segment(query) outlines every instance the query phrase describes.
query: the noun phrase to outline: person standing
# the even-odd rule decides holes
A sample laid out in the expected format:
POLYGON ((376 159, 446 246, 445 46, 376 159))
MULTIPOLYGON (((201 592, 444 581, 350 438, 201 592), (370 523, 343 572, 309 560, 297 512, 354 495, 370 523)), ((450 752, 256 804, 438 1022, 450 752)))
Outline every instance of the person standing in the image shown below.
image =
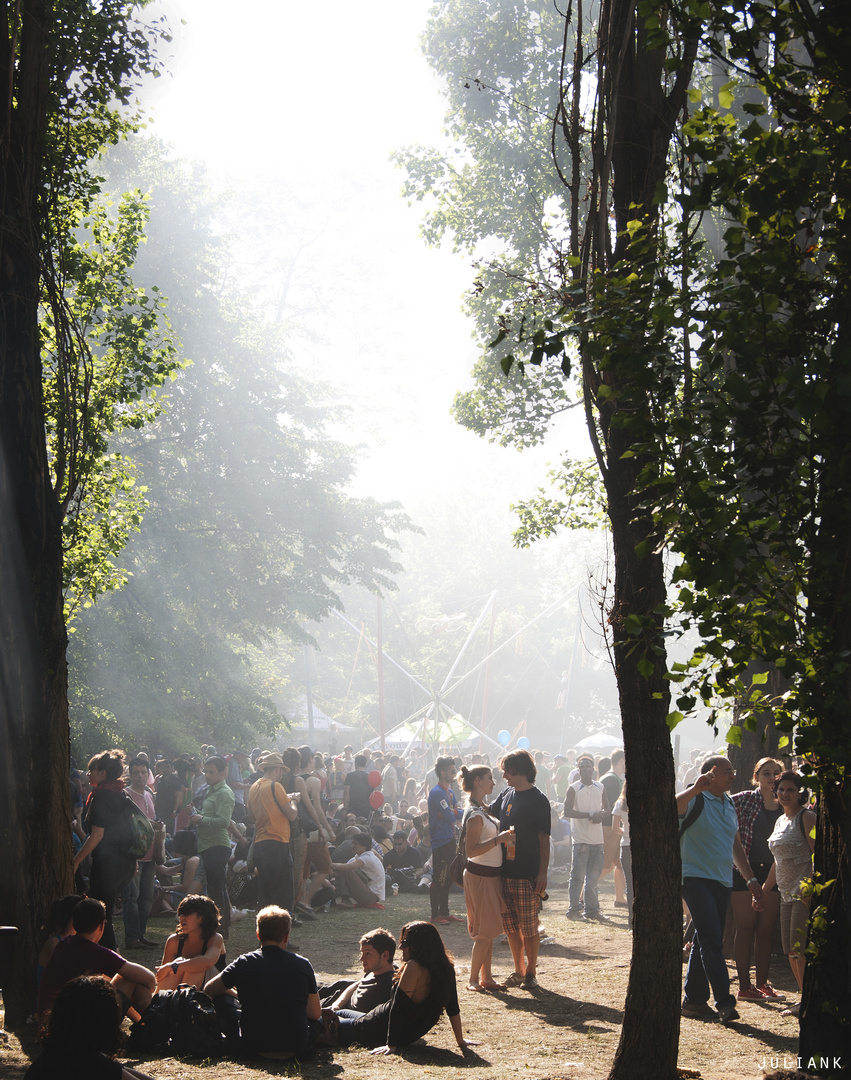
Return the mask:
MULTIPOLYGON (((780 909, 781 941, 801 993, 806 963, 803 947, 806 937, 806 926, 809 915, 809 900, 802 897, 801 886, 804 879, 812 876, 812 859, 815 843, 814 832, 817 816, 805 807, 806 797, 803 778, 795 772, 785 770, 775 782, 775 793, 783 812, 776 822, 768 842, 774 861, 766 881, 761 902, 765 903, 766 895, 776 883, 781 896, 780 909)), ((798 1016, 800 1007, 799 1002, 784 1010, 782 1015, 798 1016)))
POLYGON ((354 771, 347 774, 344 783, 344 789, 343 804, 345 809, 353 813, 359 818, 368 819, 371 813, 369 798, 373 790, 366 771, 368 759, 362 753, 354 758, 354 771))
POLYGON ((719 1021, 725 1025, 738 1018, 723 949, 723 932, 732 889, 732 864, 737 867, 755 900, 761 901, 762 889, 753 872, 740 839, 736 810, 729 793, 736 771, 724 756, 710 756, 703 764, 694 784, 676 797, 680 826, 680 842, 682 861, 682 895, 692 919, 695 931, 687 969, 681 1016, 695 1019, 717 1016, 707 1002, 711 986, 719 1021))
MULTIPOLYGON (((615 888, 615 896, 614 907, 619 908, 627 908, 624 872, 620 863, 620 855, 621 833, 607 816, 603 823, 604 853, 604 862, 601 878, 612 872, 615 888)), ((625 772, 625 756, 623 750, 617 749, 612 753, 608 769, 603 767, 605 759, 601 760, 598 766, 599 781, 604 787, 609 807, 614 807, 621 793, 625 772)))
POLYGON ((455 761, 450 757, 439 757, 435 763, 436 784, 431 788, 428 798, 428 815, 433 868, 433 877, 430 891, 431 923, 447 924, 452 921, 464 921, 449 913, 449 894, 451 886, 450 867, 456 853, 456 822, 463 815, 451 786, 455 775, 455 761))
POLYGON ((94 756, 88 763, 88 778, 92 789, 86 801, 83 821, 88 837, 74 857, 73 869, 75 873, 85 858, 91 855, 89 890, 91 896, 103 901, 106 908, 106 923, 103 935, 104 947, 115 949, 116 941, 113 925, 113 914, 117 898, 136 873, 136 857, 128 850, 126 829, 122 826, 128 819, 128 808, 122 776, 125 758, 122 750, 114 749, 94 756))
POLYGON ((507 910, 503 914, 503 924, 512 954, 515 969, 506 981, 505 986, 534 990, 538 988, 536 974, 539 945, 538 923, 541 900, 546 892, 550 849, 551 811, 548 799, 535 785, 536 767, 530 754, 523 749, 504 756, 502 763, 503 777, 508 785, 493 804, 492 813, 499 818, 500 834, 510 830, 516 835, 515 843, 507 843, 501 872, 503 896, 507 910))
POLYGON ((578 760, 579 778, 568 787, 564 805, 564 817, 571 819, 572 847, 572 863, 569 881, 569 906, 566 918, 576 921, 591 921, 608 922, 607 917, 601 914, 598 893, 598 883, 603 869, 605 853, 602 822, 610 809, 604 786, 593 778, 595 761, 587 755, 578 760), (584 910, 579 906, 584 886, 584 910))
POLYGON ((204 793, 200 812, 190 817, 190 824, 197 827, 198 852, 205 870, 208 896, 216 903, 220 913, 220 930, 224 939, 228 937, 231 908, 226 886, 226 871, 231 852, 229 830, 235 799, 233 792, 226 782, 228 765, 224 758, 217 755, 206 760, 204 767, 204 775, 208 785, 204 793))
POLYGON ((501 877, 504 843, 516 840, 511 831, 501 833, 485 802, 494 786, 491 768, 481 765, 469 770, 463 765, 461 769, 462 787, 468 794, 468 808, 465 814, 463 832, 467 864, 463 877, 469 936, 473 939, 470 973, 467 989, 478 992, 505 988, 492 975, 493 940, 503 933, 503 913, 506 907, 502 894, 501 877))
POLYGON ((248 789, 247 805, 256 823, 254 846, 254 864, 258 874, 258 900, 260 907, 276 905, 289 911, 293 908, 296 891, 290 847, 291 824, 298 816, 297 808, 290 799, 282 782, 285 769, 283 758, 276 752, 270 752, 260 759, 259 764, 264 776, 248 789))
MULTIPOLYGON (((125 948, 132 949, 154 947, 158 944, 145 937, 148 918, 152 905, 155 880, 154 842, 147 852, 138 860, 136 874, 125 887, 122 894, 122 913, 125 935, 125 948)), ((127 794, 152 823, 156 820, 154 801, 147 788, 148 764, 146 760, 137 758, 130 762, 130 785, 125 790, 127 794)), ((163 830, 164 826, 160 821, 158 829, 163 830)))
MULTIPOLYGON (((738 871, 734 869, 731 904, 736 926, 734 956, 738 977, 738 1001, 784 1000, 785 995, 778 993, 768 981, 774 928, 780 911, 780 895, 776 889, 763 889, 761 910, 754 908, 750 892, 738 871), (754 958, 755 982, 751 984, 750 967, 752 953, 754 958)), ((783 812, 774 795, 774 784, 783 771, 782 763, 768 756, 758 761, 753 772, 753 789, 736 793, 731 797, 737 812, 740 838, 756 877, 763 887, 774 862, 769 847, 769 837, 783 812)))

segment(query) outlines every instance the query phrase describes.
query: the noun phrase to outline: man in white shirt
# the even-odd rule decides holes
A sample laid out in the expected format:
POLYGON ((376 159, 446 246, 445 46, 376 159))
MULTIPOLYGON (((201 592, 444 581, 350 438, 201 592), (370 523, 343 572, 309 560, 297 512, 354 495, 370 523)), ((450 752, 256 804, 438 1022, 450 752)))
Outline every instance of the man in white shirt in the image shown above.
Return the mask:
POLYGON ((567 788, 563 815, 571 820, 572 840, 572 864, 569 882, 569 907, 566 918, 582 922, 592 921, 607 922, 607 918, 600 911, 597 887, 604 863, 604 839, 602 822, 610 808, 603 784, 593 779, 594 763, 591 757, 585 756, 578 760, 579 778, 567 788), (584 911, 580 904, 584 884, 584 911))
POLYGON ((360 833, 351 838, 353 857, 346 863, 332 863, 332 870, 338 892, 349 896, 353 902, 352 906, 371 907, 377 904, 383 904, 385 897, 385 871, 382 863, 372 849, 372 838, 364 833, 360 833))

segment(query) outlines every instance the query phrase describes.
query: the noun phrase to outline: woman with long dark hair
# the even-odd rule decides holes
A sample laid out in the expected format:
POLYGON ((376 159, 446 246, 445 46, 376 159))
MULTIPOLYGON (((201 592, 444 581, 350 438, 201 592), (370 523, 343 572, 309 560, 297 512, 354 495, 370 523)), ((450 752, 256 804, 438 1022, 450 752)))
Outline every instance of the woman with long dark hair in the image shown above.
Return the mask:
POLYGON ((458 1046, 463 1050, 479 1044, 463 1038, 453 959, 447 952, 437 929, 430 922, 416 921, 404 925, 398 939, 403 963, 396 975, 390 1000, 365 1014, 344 1010, 335 1013, 330 1010, 323 1010, 324 1033, 321 1041, 327 1044, 347 1046, 356 1043, 372 1049, 376 1054, 390 1054, 422 1037, 435 1026, 445 1008, 458 1046))
POLYGON ((116 898, 136 873, 136 858, 129 850, 126 830, 121 827, 128 817, 127 798, 123 792, 125 755, 120 749, 114 749, 94 756, 88 763, 88 778, 92 789, 86 802, 83 821, 88 838, 74 857, 74 873, 85 858, 91 855, 89 894, 94 898, 102 900, 106 906, 106 921, 102 942, 104 947, 116 950, 116 941, 112 921, 116 898))
POLYGON ((56 997, 49 1015, 44 1052, 32 1064, 25 1075, 25 1080, 97 1080, 152 1080, 148 1075, 120 1063, 114 1059, 123 1045, 122 1024, 124 1005, 118 993, 103 974, 75 978, 66 984, 56 997))
POLYGON ((224 939, 219 932, 219 909, 209 897, 191 894, 181 901, 177 910, 178 927, 176 932, 167 939, 161 965, 156 969, 157 991, 175 989, 183 983, 202 989, 206 981, 214 976, 217 968, 222 969, 226 964, 224 939))

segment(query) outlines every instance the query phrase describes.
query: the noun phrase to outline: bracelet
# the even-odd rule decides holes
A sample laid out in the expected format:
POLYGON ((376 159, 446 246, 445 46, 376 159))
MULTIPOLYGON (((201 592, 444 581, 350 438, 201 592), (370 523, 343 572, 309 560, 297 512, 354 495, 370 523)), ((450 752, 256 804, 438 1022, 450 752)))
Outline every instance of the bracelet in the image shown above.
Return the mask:
POLYGON ((759 882, 756 876, 752 876, 745 884, 749 885, 755 882, 759 882))

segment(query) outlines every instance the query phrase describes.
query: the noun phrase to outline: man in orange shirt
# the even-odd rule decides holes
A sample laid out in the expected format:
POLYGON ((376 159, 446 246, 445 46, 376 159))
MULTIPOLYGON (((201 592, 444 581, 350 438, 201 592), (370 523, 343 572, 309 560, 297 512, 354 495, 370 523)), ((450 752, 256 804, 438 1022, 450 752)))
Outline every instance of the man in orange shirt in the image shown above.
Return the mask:
POLYGON ((260 759, 259 764, 264 778, 255 782, 248 791, 248 804, 256 823, 254 850, 254 864, 258 872, 258 895, 260 908, 276 905, 289 911, 293 910, 294 896, 293 864, 290 852, 290 822, 297 818, 297 809, 281 782, 285 768, 281 754, 270 752, 260 759))

